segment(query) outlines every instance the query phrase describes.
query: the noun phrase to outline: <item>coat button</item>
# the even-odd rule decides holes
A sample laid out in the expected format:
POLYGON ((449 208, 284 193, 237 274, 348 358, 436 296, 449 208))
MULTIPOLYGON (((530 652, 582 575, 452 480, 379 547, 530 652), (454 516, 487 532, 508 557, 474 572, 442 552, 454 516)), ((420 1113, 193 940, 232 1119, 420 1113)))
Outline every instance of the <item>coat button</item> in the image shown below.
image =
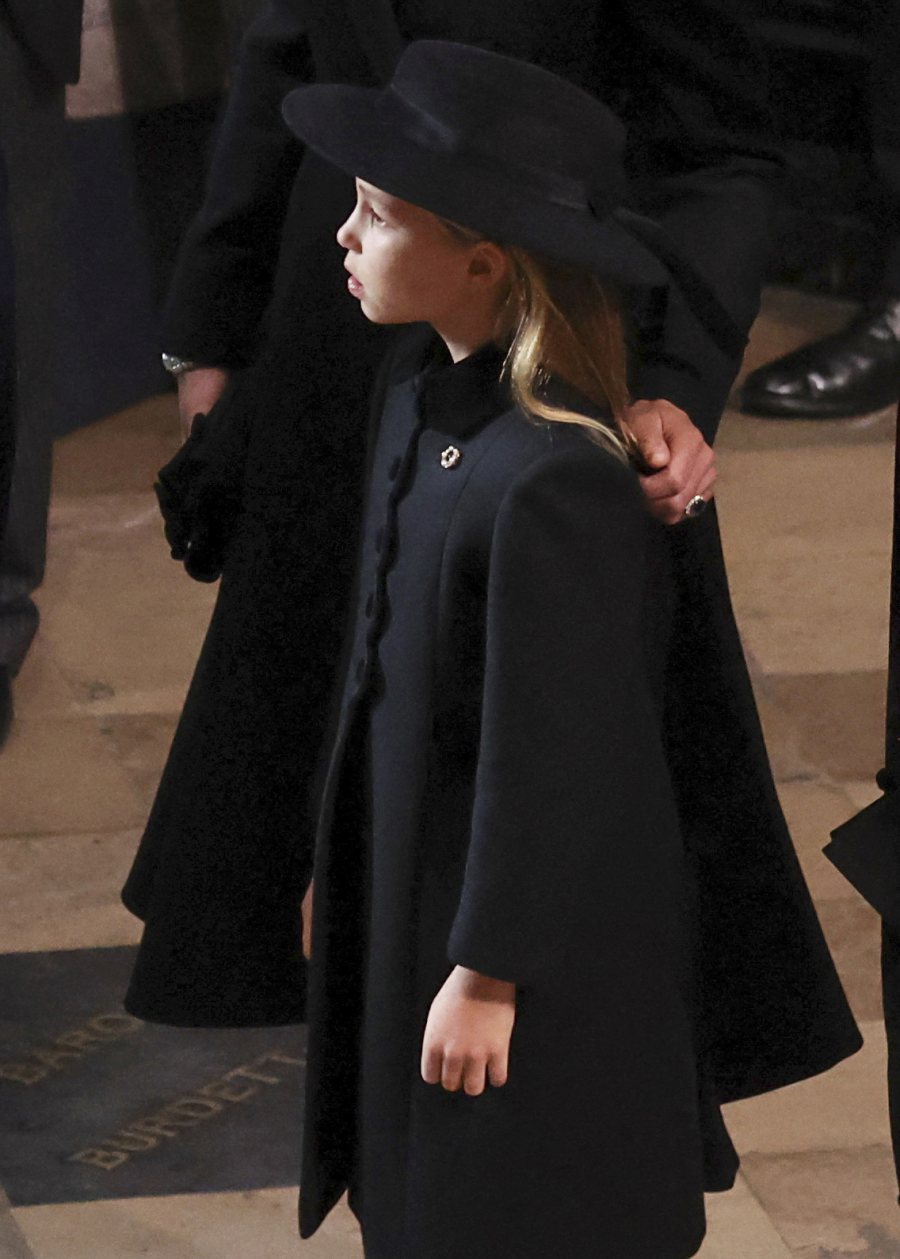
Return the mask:
POLYGON ((396 480, 400 470, 402 462, 401 457, 397 455, 392 462, 388 471, 388 477, 390 481, 396 480))
POLYGON ((451 469, 458 465, 462 457, 461 451, 454 446, 448 446, 441 454, 440 458, 441 466, 445 469, 451 469))

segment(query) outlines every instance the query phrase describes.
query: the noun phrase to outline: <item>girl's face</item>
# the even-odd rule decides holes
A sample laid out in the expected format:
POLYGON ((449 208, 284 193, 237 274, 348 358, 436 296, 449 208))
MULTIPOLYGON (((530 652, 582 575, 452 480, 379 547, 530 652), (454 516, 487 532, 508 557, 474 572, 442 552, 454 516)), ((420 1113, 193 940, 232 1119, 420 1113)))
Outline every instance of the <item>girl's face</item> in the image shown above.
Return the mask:
POLYGON ((458 323, 461 313, 483 305, 487 295, 493 302, 495 289, 504 266, 502 250, 488 241, 464 242, 454 237, 434 214, 357 179, 357 206, 336 234, 338 242, 348 252, 344 264, 349 273, 348 290, 358 299, 367 318, 378 324, 397 324, 424 321, 440 330, 458 323))

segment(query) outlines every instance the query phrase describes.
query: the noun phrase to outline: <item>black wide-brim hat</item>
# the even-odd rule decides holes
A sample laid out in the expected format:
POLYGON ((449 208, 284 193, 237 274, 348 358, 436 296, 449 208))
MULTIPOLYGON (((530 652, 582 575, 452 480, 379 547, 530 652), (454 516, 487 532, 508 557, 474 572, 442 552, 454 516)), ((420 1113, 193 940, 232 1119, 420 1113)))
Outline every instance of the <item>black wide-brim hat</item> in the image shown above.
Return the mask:
POLYGON ((388 85, 381 89, 344 85, 312 85, 294 89, 285 99, 282 112, 290 129, 310 147, 338 167, 384 191, 506 245, 516 245, 564 263, 582 267, 628 287, 657 289, 676 281, 695 315, 726 355, 739 356, 746 341, 710 286, 681 255, 657 223, 625 207, 624 129, 617 116, 599 100, 573 84, 539 67, 473 46, 444 41, 418 41, 407 46, 388 85))

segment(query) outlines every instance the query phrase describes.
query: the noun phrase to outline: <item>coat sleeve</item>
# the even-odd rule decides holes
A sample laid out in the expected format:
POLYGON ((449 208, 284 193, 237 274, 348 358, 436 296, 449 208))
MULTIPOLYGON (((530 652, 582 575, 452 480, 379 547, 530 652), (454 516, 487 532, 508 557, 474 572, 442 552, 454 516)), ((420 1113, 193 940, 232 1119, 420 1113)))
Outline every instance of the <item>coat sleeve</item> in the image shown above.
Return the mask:
MULTIPOLYGON (((768 72, 763 46, 754 29, 757 4, 736 0, 629 0, 620 6, 630 52, 628 66, 633 167, 646 174, 634 180, 641 206, 658 218, 681 251, 711 283, 740 329, 747 334, 759 308, 760 289, 769 252, 772 211, 783 163, 770 111, 768 72)), ((666 317, 663 358, 649 356, 637 374, 636 396, 666 398, 685 408, 710 441, 714 438, 725 401, 740 363, 717 350, 675 292, 666 317), (678 367, 678 359, 688 363, 694 371, 678 367)))
POLYGON ((649 694, 642 642, 643 558, 647 521, 635 476, 604 452, 580 449, 541 458, 508 492, 495 523, 489 571, 483 713, 470 841, 463 887, 447 950, 450 962, 520 985, 535 984, 567 964, 589 924, 601 921, 618 947, 636 931, 655 899, 650 891, 670 857, 649 851, 672 836, 667 777, 661 755, 658 723, 649 694))
POLYGON ((281 236, 291 191, 303 149, 282 120, 281 102, 288 91, 314 77, 310 48, 297 0, 269 0, 246 33, 213 156, 204 202, 182 245, 164 316, 164 343, 166 350, 209 365, 244 366, 253 358, 258 342, 262 318, 271 295, 281 236))

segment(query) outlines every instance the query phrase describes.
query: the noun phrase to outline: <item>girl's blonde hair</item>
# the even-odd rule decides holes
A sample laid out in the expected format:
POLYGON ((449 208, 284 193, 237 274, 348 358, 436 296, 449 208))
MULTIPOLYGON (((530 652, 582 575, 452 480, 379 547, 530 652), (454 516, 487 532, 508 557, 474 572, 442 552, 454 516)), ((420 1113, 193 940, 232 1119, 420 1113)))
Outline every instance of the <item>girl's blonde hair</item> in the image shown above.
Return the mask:
MULTIPOLYGON (((514 246, 502 246, 510 260, 512 274, 508 293, 498 317, 496 341, 508 347, 504 366, 515 400, 525 413, 539 420, 580 425, 591 439, 626 462, 634 448, 634 441, 620 419, 630 400, 627 376, 627 351, 623 320, 618 299, 604 281, 583 269, 562 264, 514 246), (564 407, 552 405, 542 395, 542 387, 551 376, 559 379, 611 414, 607 422, 564 407)), ((468 229, 442 219, 449 232, 464 243, 475 243, 484 237, 468 229)))

